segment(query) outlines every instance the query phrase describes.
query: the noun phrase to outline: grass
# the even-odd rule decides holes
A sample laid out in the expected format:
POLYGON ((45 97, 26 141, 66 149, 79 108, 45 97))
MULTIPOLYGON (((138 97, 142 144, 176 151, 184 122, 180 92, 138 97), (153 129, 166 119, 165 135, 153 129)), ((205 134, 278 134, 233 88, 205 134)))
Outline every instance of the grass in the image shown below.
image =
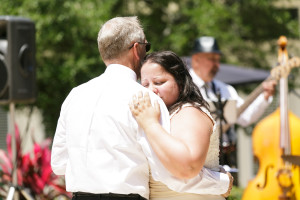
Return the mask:
POLYGON ((235 186, 233 186, 230 196, 226 199, 229 200, 240 200, 242 199, 243 189, 235 186))

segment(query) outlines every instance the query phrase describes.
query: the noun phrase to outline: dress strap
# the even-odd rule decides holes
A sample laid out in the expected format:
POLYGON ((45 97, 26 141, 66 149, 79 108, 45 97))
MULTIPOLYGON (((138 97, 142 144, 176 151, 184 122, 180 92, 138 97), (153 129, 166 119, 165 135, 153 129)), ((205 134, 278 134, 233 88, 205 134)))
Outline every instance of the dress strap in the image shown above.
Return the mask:
POLYGON ((187 107, 194 107, 191 103, 187 103, 183 105, 182 106, 177 108, 175 111, 170 114, 170 120, 171 120, 173 116, 177 114, 182 108, 187 107))
POLYGON ((216 123, 214 119, 211 115, 210 111, 204 107, 199 105, 198 107, 198 105, 194 105, 190 103, 187 103, 183 105, 182 106, 177 108, 175 111, 170 114, 170 120, 171 120, 173 116, 177 114, 182 108, 189 107, 194 107, 199 109, 203 112, 210 118, 213 123, 214 129, 216 128, 215 125, 216 127, 216 123))

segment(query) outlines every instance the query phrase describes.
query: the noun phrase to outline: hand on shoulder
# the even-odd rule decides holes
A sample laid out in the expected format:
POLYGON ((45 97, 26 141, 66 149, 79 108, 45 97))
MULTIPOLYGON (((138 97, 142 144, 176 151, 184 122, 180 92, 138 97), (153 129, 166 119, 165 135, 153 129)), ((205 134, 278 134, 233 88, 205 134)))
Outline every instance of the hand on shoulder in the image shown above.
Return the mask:
POLYGON ((129 105, 131 112, 137 121, 140 126, 144 129, 145 129, 145 127, 152 124, 153 123, 159 123, 160 115, 160 107, 157 101, 154 102, 154 106, 152 106, 149 94, 148 92, 144 93, 141 90, 138 94, 133 96, 132 101, 129 105))

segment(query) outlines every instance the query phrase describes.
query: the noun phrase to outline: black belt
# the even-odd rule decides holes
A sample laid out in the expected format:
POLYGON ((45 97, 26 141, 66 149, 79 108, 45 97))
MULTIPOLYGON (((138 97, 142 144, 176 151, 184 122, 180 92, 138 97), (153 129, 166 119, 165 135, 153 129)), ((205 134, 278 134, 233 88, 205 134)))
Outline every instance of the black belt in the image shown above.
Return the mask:
POLYGON ((121 194, 109 193, 97 194, 80 192, 77 192, 73 193, 73 197, 72 200, 128 200, 146 200, 146 199, 138 194, 121 194))

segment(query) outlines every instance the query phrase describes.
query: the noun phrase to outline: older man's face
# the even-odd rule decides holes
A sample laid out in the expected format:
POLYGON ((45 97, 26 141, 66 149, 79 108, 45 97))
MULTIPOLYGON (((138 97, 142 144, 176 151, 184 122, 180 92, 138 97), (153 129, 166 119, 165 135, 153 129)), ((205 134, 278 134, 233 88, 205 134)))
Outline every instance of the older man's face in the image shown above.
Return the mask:
POLYGON ((196 74, 205 82, 210 82, 215 76, 219 70, 220 62, 220 54, 214 53, 197 53, 192 56, 192 66, 196 74))

